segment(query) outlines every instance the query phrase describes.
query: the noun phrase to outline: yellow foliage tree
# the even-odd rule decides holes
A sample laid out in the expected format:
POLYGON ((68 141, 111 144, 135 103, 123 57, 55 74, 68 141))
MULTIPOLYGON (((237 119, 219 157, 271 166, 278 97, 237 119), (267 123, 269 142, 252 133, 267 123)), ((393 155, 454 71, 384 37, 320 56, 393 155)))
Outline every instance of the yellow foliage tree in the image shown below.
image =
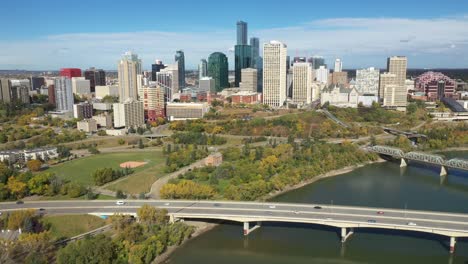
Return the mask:
POLYGON ((34 159, 32 160, 27 161, 26 165, 29 170, 35 172, 39 171, 41 169, 42 163, 41 161, 34 159))
POLYGON ((7 185, 7 187, 13 195, 14 195, 18 198, 22 198, 24 195, 26 191, 26 187, 27 187, 26 183, 24 183, 15 178, 16 177, 11 176, 8 180, 7 185))

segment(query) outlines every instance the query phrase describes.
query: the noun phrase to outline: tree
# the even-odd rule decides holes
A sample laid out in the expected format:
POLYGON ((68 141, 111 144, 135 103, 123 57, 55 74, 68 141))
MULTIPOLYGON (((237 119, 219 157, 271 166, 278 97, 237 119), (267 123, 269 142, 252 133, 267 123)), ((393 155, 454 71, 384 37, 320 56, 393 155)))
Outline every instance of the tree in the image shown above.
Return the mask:
POLYGON ((20 181, 16 178, 12 176, 8 179, 7 186, 8 190, 9 188, 10 193, 14 195, 17 198, 23 198, 26 193, 27 187, 26 183, 20 181))
POLYGON ((167 215, 168 211, 165 209, 156 209, 155 207, 145 204, 137 210, 137 213, 139 220, 147 225, 162 225, 167 223, 167 215))
POLYGON ((51 195, 55 194, 50 185, 54 177, 56 176, 52 173, 41 173, 34 176, 30 179, 29 180, 27 184, 29 191, 31 194, 44 195, 51 195))
POLYGON ((31 160, 27 161, 26 165, 29 170, 35 172, 39 171, 41 169, 42 163, 42 162, 36 159, 31 160))
POLYGON ((24 228, 24 225, 27 218, 32 219, 36 213, 34 209, 26 209, 28 210, 23 210, 15 211, 11 212, 8 218, 7 227, 12 230, 16 230, 20 228, 24 228))
POLYGON ((118 249, 115 243, 108 237, 102 234, 92 237, 88 237, 82 240, 80 240, 74 243, 70 243, 65 247, 59 250, 57 254, 57 264, 80 263, 99 263, 106 264, 117 263, 115 262, 118 258, 118 249))
POLYGON ((116 198, 120 199, 124 199, 128 197, 120 190, 117 190, 116 193, 116 198))
POLYGON ((142 139, 139 139, 138 146, 139 149, 143 149, 145 147, 143 143, 142 139))

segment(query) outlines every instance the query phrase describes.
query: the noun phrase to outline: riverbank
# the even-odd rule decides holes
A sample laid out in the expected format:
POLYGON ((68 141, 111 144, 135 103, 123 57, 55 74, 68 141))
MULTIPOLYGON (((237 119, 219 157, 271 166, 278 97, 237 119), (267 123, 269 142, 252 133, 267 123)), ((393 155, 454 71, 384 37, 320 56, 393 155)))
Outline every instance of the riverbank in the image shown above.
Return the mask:
MULTIPOLYGON (((268 200, 283 194, 303 187, 307 185, 312 184, 320 180, 340 175, 351 172, 357 169, 371 164, 378 163, 386 162, 387 161, 379 157, 376 161, 372 161, 364 163, 357 165, 349 166, 339 169, 330 171, 326 173, 318 175, 313 178, 295 185, 290 186, 280 191, 271 192, 258 200, 268 200)), ((183 241, 181 245, 169 247, 166 252, 157 257, 153 262, 153 264, 160 264, 167 263, 170 259, 171 254, 175 252, 179 248, 193 239, 211 230, 220 224, 213 223, 195 222, 186 221, 185 223, 195 226, 196 230, 190 239, 183 241)))
POLYGON ((202 222, 189 221, 185 221, 186 224, 193 226, 195 226, 195 231, 190 238, 183 241, 180 245, 176 246, 172 246, 168 247, 166 251, 162 254, 157 257, 152 263, 153 264, 161 264, 166 263, 170 260, 170 256, 178 249, 180 248, 187 243, 199 236, 211 230, 217 226, 219 224, 202 222))

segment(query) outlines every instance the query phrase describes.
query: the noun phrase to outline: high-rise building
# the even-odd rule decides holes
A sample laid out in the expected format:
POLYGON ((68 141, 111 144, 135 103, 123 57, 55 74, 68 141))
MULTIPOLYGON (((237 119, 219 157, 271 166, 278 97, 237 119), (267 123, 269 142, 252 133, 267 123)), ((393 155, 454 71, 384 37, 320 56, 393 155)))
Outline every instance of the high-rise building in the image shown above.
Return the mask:
POLYGON ((360 69, 356 71, 356 76, 355 87, 359 94, 364 94, 377 96, 379 93, 379 82, 380 70, 372 67, 365 69, 360 69))
POLYGON ((198 66, 199 76, 199 80, 203 78, 204 77, 206 77, 208 73, 207 64, 208 64, 206 59, 201 59, 199 64, 198 66))
POLYGON ((236 45, 235 48, 235 86, 238 87, 241 80, 241 70, 243 69, 252 67, 252 47, 249 45, 236 45))
POLYGON ((252 49, 252 63, 251 67, 257 69, 258 71, 259 63, 260 50, 259 45, 259 38, 255 37, 251 37, 250 40, 250 45, 252 49))
POLYGON ((329 71, 326 67, 322 65, 321 67, 320 65, 318 69, 315 69, 315 76, 317 81, 321 83, 326 84, 328 83, 329 71))
POLYGON ((39 90, 41 87, 45 85, 45 81, 44 77, 32 77, 30 78, 31 82, 31 90, 39 90))
POLYGON ((148 121, 156 121, 160 117, 165 118, 165 109, 164 88, 159 85, 155 87, 151 87, 147 86, 143 87, 143 103, 145 114, 148 121))
POLYGON ((29 104, 30 102, 29 92, 30 90, 30 81, 26 79, 20 79, 18 80, 10 80, 10 91, 11 101, 24 104, 29 104))
POLYGON ((73 114, 74 118, 79 118, 77 119, 86 118, 92 118, 93 114, 93 105, 89 103, 85 102, 81 102, 83 103, 74 104, 73 107, 73 114))
POLYGON ((272 41, 269 43, 265 43, 263 50, 263 103, 273 107, 282 107, 286 100, 286 67, 287 45, 277 41, 272 41))
POLYGON ((388 73, 381 74, 380 78, 379 97, 385 107, 398 109, 402 110, 406 110, 407 100, 406 80, 407 62, 407 58, 403 56, 396 56, 388 58, 387 63, 387 69, 388 73))
POLYGON ((72 84, 72 90, 74 94, 82 95, 91 93, 90 84, 90 80, 85 79, 85 77, 73 77, 71 78, 72 84))
POLYGON ((247 38, 248 34, 247 29, 247 23, 243 21, 238 21, 237 24, 237 45, 247 45, 247 38))
POLYGON ((384 73, 380 74, 379 85, 379 98, 383 99, 384 97, 384 91, 386 86, 388 85, 392 85, 396 84, 396 74, 385 72, 387 73, 384 73))
POLYGON ((55 85, 53 84, 49 84, 47 88, 48 88, 48 103, 52 105, 55 105, 56 104, 55 93, 55 85))
POLYGON ((142 73, 141 64, 141 60, 137 57, 139 56, 130 52, 126 52, 121 59, 118 64, 119 93, 119 98, 120 102, 124 102, 130 98, 137 99, 138 93, 137 86, 138 88, 137 79, 137 75, 142 73))
POLYGON ((257 74, 257 69, 251 68, 244 68, 246 69, 242 69, 241 74, 240 90, 242 91, 257 92, 257 79, 258 81, 257 74))
POLYGON ((298 62, 293 64, 292 75, 293 73, 292 92, 292 101, 297 104, 303 105, 304 104, 311 104, 312 100, 312 68, 310 63, 304 62, 298 62))
POLYGON ((387 59, 387 72, 391 73, 396 75, 396 85, 400 85, 403 86, 405 85, 407 69, 407 58, 403 56, 394 56, 387 59))
POLYGON ((293 60, 293 65, 294 63, 303 62, 307 62, 307 61, 306 57, 294 57, 293 60))
POLYGON ((321 67, 319 66, 324 66, 326 69, 326 66, 324 58, 321 56, 313 56, 308 59, 308 62, 312 64, 313 69, 318 69, 321 67))
POLYGON ((342 70, 342 63, 341 59, 337 58, 335 61, 334 70, 334 72, 341 72, 342 70))
POLYGON ((156 74, 161 70, 165 68, 165 66, 162 62, 161 60, 157 60, 156 59, 155 64, 152 64, 152 68, 151 75, 152 81, 156 81, 156 74))
POLYGON ((178 77, 179 89, 181 89, 185 88, 185 61, 184 52, 181 50, 177 50, 175 56, 175 62, 177 63, 178 77))
POLYGON ((60 70, 60 76, 65 77, 67 77, 71 79, 73 77, 80 77, 82 76, 81 69, 77 68, 63 68, 61 69, 60 70))
POLYGON ((90 81, 90 90, 91 92, 95 92, 95 87, 98 86, 102 86, 106 85, 106 75, 105 71, 101 69, 97 69, 93 67, 86 69, 84 75, 85 75, 85 79, 90 81))
POLYGON ((0 101, 4 103, 9 103, 11 102, 10 87, 10 82, 9 80, 5 78, 1 78, 0 81, 0 101))
POLYGON ((199 81, 199 87, 198 91, 201 92, 205 92, 212 93, 216 92, 215 85, 215 80, 211 77, 202 77, 199 81))
POLYGON ((208 76, 213 78, 215 81, 215 88, 218 93, 224 89, 229 87, 228 72, 228 59, 224 53, 218 52, 214 52, 209 56, 208 63, 208 76))
POLYGON ((156 73, 156 81, 158 85, 162 86, 165 91, 166 99, 169 103, 173 99, 173 95, 179 92, 180 90, 178 78, 179 78, 177 64, 173 64, 163 69, 156 73))
POLYGON ((334 71, 331 75, 331 84, 340 85, 344 85, 345 87, 348 83, 348 73, 346 72, 341 71, 337 72, 334 71))
POLYGON ((59 111, 68 112, 72 112, 73 110, 73 106, 74 100, 72 88, 71 80, 69 77, 65 77, 60 77, 55 79, 54 89, 56 110, 59 111))
POLYGON ((144 111, 143 102, 135 100, 134 98, 128 98, 125 102, 113 104, 114 118, 114 128, 120 128, 124 127, 128 128, 133 127, 138 127, 144 125, 144 111))
POLYGON ((415 81, 415 87, 417 91, 423 92, 426 94, 429 101, 433 101, 440 100, 445 97, 453 97, 455 91, 456 81, 447 76, 440 72, 434 72, 430 71, 422 74, 417 77, 415 81))
POLYGON ((289 71, 291 64, 290 60, 290 56, 287 56, 286 59, 286 70, 289 71))

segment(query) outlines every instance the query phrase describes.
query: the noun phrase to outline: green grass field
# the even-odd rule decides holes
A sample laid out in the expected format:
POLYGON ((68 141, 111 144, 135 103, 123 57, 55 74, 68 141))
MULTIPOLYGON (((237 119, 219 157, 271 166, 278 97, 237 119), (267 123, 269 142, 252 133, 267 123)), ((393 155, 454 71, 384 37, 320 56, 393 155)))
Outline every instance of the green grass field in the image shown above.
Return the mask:
POLYGON ((41 221, 45 224, 50 226, 50 230, 51 234, 55 239, 68 238, 96 229, 105 225, 106 221, 96 216, 90 215, 53 215, 49 216, 45 216, 41 221))
MULTIPOLYGON (((46 171, 51 172, 64 179, 84 184, 85 185, 94 185, 92 174, 97 168, 110 168, 119 169, 119 164, 128 161, 143 161, 148 162, 146 165, 136 168, 134 173, 122 182, 131 179, 132 185, 134 180, 139 181, 138 184, 145 184, 150 181, 139 179, 142 178, 149 178, 153 179, 153 174, 155 180, 160 174, 164 166, 165 159, 161 150, 156 150, 152 151, 133 152, 117 153, 112 153, 100 154, 75 160, 54 166, 46 171)), ((147 186, 143 186, 149 189, 151 184, 147 186)))

